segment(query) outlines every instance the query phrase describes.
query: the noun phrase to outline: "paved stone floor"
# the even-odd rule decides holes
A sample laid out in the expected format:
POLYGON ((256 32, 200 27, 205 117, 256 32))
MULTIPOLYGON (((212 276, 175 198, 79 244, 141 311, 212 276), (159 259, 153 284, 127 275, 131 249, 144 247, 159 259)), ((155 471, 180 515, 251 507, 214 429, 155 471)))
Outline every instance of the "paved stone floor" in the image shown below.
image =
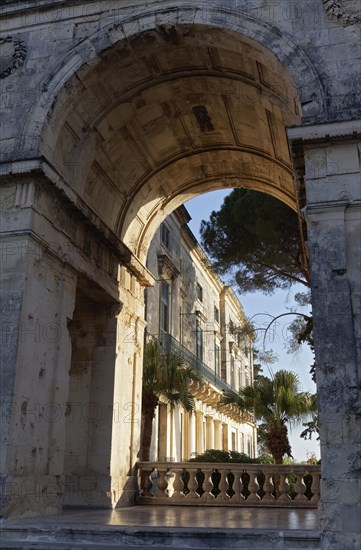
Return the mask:
POLYGON ((309 530, 318 530, 318 513, 316 509, 261 508, 250 507, 234 508, 227 507, 149 506, 137 506, 111 510, 65 510, 62 515, 37 518, 23 518, 20 523, 17 519, 7 521, 7 526, 20 524, 24 527, 55 525, 59 527, 83 526, 88 525, 117 526, 166 527, 244 529, 309 530))
POLYGON ((7 550, 123 550, 130 548, 134 550, 206 550, 229 550, 236 548, 247 550, 271 550, 320 549, 320 538, 318 528, 318 512, 314 509, 260 508, 248 507, 160 506, 143 505, 112 510, 66 510, 62 515, 8 520, 2 523, 0 530, 0 548, 7 550))

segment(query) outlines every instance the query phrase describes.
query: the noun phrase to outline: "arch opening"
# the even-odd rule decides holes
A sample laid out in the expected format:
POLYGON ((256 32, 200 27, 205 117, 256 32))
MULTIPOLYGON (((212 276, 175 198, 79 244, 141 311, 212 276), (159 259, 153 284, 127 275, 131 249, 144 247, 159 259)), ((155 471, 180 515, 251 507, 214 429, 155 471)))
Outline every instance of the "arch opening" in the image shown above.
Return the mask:
POLYGON ((74 75, 60 94, 42 136, 42 153, 53 165, 62 179, 129 248, 144 263, 151 238, 162 220, 181 204, 200 194, 222 188, 245 187, 268 193, 296 209, 296 199, 285 127, 299 123, 301 112, 297 91, 288 72, 272 52, 253 40, 233 31, 202 25, 181 25, 176 27, 160 27, 121 41, 103 53, 99 62, 84 66, 74 75))

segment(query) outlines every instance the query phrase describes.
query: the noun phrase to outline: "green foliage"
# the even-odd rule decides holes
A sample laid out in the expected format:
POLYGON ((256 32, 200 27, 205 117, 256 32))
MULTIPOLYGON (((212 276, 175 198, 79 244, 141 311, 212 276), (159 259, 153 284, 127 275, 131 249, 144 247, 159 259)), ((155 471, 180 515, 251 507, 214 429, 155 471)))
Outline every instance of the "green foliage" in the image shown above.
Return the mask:
POLYGON ((274 459, 271 453, 267 452, 263 452, 258 456, 257 460, 259 464, 274 464, 274 459))
POLYGON ((246 454, 235 451, 226 451, 213 449, 209 449, 193 458, 189 460, 195 462, 236 463, 241 463, 256 464, 260 463, 257 458, 252 458, 246 454))
POLYGON ((221 400, 221 405, 234 404, 238 406, 242 412, 246 411, 253 412, 262 425, 260 431, 263 435, 265 447, 272 455, 276 463, 282 463, 283 455, 292 456, 291 449, 288 438, 287 423, 298 423, 305 419, 315 412, 316 404, 316 396, 312 396, 308 393, 300 391, 300 382, 297 374, 284 370, 277 371, 272 379, 262 375, 258 375, 253 386, 249 386, 242 389, 237 396, 226 393, 221 400))
POLYGON ((282 202, 266 194, 246 189, 235 189, 225 198, 219 212, 213 211, 209 221, 202 220, 200 232, 203 246, 221 275, 231 274, 242 292, 262 291, 270 294, 279 288, 287 288, 296 281, 309 287, 308 273, 302 264, 300 231, 297 214, 282 202))
POLYGON ((310 465, 316 465, 320 463, 320 462, 317 457, 315 453, 313 452, 307 454, 307 459, 306 463, 310 465))
POLYGON ((194 408, 194 398, 189 390, 190 380, 200 381, 200 377, 197 371, 184 365, 182 357, 171 353, 167 354, 162 354, 158 340, 151 340, 146 345, 144 351, 142 399, 142 430, 141 453, 142 460, 147 461, 150 455, 150 447, 153 427, 152 423, 159 400, 160 396, 164 397, 173 409, 177 404, 181 404, 187 411, 192 412, 194 408))
POLYGON ((194 400, 192 395, 189 390, 189 384, 191 380, 200 380, 199 374, 194 369, 185 366, 182 357, 172 353, 162 354, 160 346, 157 340, 151 340, 146 344, 144 352, 143 381, 143 395, 165 396, 172 408, 177 404, 181 404, 187 411, 191 412, 194 408, 194 400))

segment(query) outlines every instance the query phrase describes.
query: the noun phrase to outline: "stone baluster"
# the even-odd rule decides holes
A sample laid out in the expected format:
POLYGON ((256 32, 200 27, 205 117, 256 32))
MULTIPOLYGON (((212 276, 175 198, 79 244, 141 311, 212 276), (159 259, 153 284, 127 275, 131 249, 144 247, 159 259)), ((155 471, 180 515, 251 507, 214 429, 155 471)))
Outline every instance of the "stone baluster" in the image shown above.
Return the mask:
POLYGON ((153 468, 152 472, 148 470, 141 470, 140 476, 141 478, 141 483, 142 497, 154 497, 153 492, 152 494, 151 489, 153 485, 151 478, 151 474, 155 470, 153 468))
POLYGON ((214 501, 215 497, 214 496, 211 492, 213 488, 213 484, 212 479, 211 477, 213 472, 213 468, 204 468, 203 470, 204 476, 205 474, 203 488, 205 492, 204 493, 201 498, 205 501, 209 502, 210 501, 214 501))
POLYGON ((233 471, 234 475, 234 478, 233 489, 235 493, 232 498, 233 503, 239 503, 245 500, 245 498, 242 494, 243 488, 243 483, 241 477, 241 473, 239 469, 234 467, 233 471))
POLYGON ((182 468, 172 468, 173 474, 174 472, 175 478, 173 483, 173 487, 174 491, 172 496, 172 500, 183 500, 185 496, 183 492, 182 492, 184 485, 182 480, 182 476, 184 469, 182 468))
POLYGON ((313 478, 311 490, 313 494, 312 499, 311 497, 311 502, 315 502, 318 503, 320 498, 320 479, 321 475, 320 472, 312 472, 312 476, 313 478))
POLYGON ((278 491, 279 489, 279 494, 278 501, 281 502, 291 502, 291 497, 289 496, 290 486, 288 480, 288 473, 277 473, 278 476, 280 481, 279 482, 278 491))
POLYGON ((306 490, 307 490, 306 486, 304 482, 304 473, 298 472, 297 473, 297 478, 295 487, 297 493, 295 497, 294 501, 307 501, 307 497, 305 495, 306 490))
POLYGON ((259 485, 257 479, 257 471, 252 471, 248 472, 250 476, 250 480, 248 485, 248 489, 250 492, 250 494, 247 499, 248 502, 256 502, 260 501, 260 496, 257 494, 259 490, 259 485))
POLYGON ((218 472, 221 474, 221 478, 219 484, 219 488, 220 492, 217 497, 220 501, 229 501, 229 497, 226 491, 227 491, 228 487, 227 475, 229 472, 229 470, 223 469, 218 472))
POLYGON ((166 491, 168 487, 168 482, 166 478, 167 470, 162 468, 161 472, 158 468, 158 475, 157 486, 158 488, 156 496, 159 497, 168 497, 166 491))
POLYGON ((263 489, 265 493, 265 494, 262 499, 264 501, 275 501, 275 498, 273 494, 274 490, 274 486, 273 479, 272 480, 273 473, 270 471, 266 471, 268 472, 264 472, 265 478, 263 489))
POLYGON ((185 496, 187 500, 192 500, 199 499, 199 495, 196 491, 198 487, 198 482, 196 478, 196 476, 198 469, 190 468, 188 470, 190 476, 188 484, 189 493, 185 496))

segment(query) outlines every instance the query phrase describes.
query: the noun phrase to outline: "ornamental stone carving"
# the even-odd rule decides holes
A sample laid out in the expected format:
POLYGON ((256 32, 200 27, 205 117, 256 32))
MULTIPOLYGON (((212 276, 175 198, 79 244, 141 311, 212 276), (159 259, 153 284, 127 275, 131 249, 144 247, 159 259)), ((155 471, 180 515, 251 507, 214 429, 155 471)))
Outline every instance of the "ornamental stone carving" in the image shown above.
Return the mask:
POLYGON ((9 36, 5 38, 0 38, 0 78, 4 78, 10 75, 16 71, 24 62, 27 53, 27 49, 25 43, 18 39, 9 36))
POLYGON ((361 21, 361 4, 359 0, 323 0, 324 6, 327 13, 335 17, 339 20, 345 25, 352 24, 356 23, 361 21))

